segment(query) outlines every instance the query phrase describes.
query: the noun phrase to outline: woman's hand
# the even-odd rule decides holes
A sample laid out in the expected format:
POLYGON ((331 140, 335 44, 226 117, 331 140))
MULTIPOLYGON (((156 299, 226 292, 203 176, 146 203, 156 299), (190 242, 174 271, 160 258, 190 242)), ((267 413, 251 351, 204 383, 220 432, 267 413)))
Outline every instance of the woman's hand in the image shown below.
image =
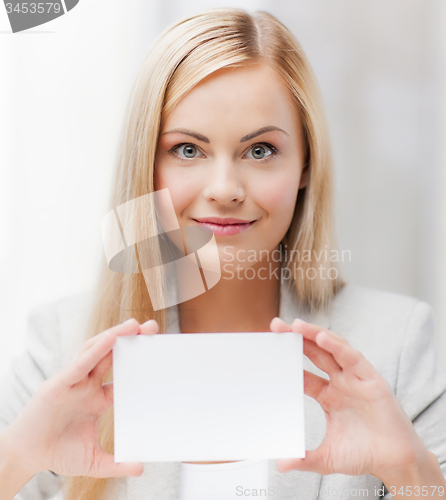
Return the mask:
POLYGON ((103 450, 98 441, 98 423, 100 416, 113 404, 113 382, 102 384, 103 377, 112 366, 112 349, 118 335, 154 334, 158 333, 158 323, 152 319, 141 326, 134 318, 98 334, 86 342, 78 356, 69 366, 53 377, 44 382, 13 423, 5 430, 9 452, 13 454, 14 463, 18 464, 32 476, 41 471, 48 470, 64 476, 88 476, 100 478, 110 477, 139 476, 143 471, 143 465, 139 463, 114 463, 114 457, 103 450))
POLYGON ((291 331, 302 334, 304 339, 304 354, 319 368, 328 374, 329 380, 304 370, 304 392, 316 400, 324 411, 326 418, 326 437, 316 450, 307 451, 305 459, 282 459, 277 461, 277 469, 282 472, 292 469, 316 472, 323 475, 334 473, 353 475, 371 474, 381 479, 391 477, 393 472, 400 471, 427 458, 429 453, 414 429, 412 423, 387 383, 360 352, 352 348, 344 338, 322 327, 299 320, 294 320, 292 325, 288 325, 279 318, 274 318, 271 323, 271 330, 277 332, 291 331))

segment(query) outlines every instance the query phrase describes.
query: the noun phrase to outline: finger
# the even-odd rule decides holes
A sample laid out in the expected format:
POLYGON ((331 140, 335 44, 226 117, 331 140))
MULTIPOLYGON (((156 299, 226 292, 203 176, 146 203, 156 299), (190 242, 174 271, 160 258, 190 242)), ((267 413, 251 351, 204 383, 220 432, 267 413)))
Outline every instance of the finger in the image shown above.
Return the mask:
POLYGON ((102 387, 104 391, 104 395, 107 402, 108 403, 108 407, 112 405, 114 400, 113 383, 113 381, 112 381, 102 384, 102 387))
POLYGON ((152 319, 151 319, 143 323, 140 327, 140 334, 147 335, 151 335, 159 333, 159 326, 156 320, 152 319))
POLYGON ((98 364, 89 374, 90 378, 97 379, 101 384, 103 378, 106 374, 112 367, 113 363, 113 351, 110 351, 98 364))
POLYGON ((373 367, 360 352, 351 347, 348 343, 343 342, 324 331, 325 332, 319 332, 316 338, 316 342, 319 346, 332 354, 334 358, 343 370, 351 370, 360 378, 366 379, 375 378, 376 372, 373 367))
POLYGON ((293 331, 302 333, 305 338, 312 340, 326 351, 332 354, 335 361, 342 369, 347 369, 356 365, 357 369, 356 376, 363 378, 368 378, 375 375, 375 371, 371 365, 365 359, 361 354, 350 346, 347 340, 343 337, 317 325, 305 322, 299 319, 295 319, 292 324, 293 331), (315 341, 318 336, 322 339, 329 339, 322 344, 315 341), (333 347, 334 352, 327 348, 329 346, 333 347), (357 364, 360 361, 366 361, 366 364, 361 363, 357 364))
MULTIPOLYGON (((102 384, 102 380, 106 373, 113 367, 113 356, 111 351, 110 353, 106 355, 104 359, 94 368, 90 374, 90 377, 98 379, 102 384)), ((155 334, 159 332, 159 328, 158 323, 152 319, 140 325, 138 334, 144 334, 148 335, 155 334)))
POLYGON ((299 459, 281 459, 277 460, 276 465, 279 472, 285 472, 290 470, 309 471, 318 473, 322 475, 330 474, 331 473, 324 464, 323 455, 319 448, 315 450, 306 451, 306 457, 299 459))
POLYGON ((270 330, 274 332, 280 333, 281 332, 291 332, 291 326, 285 323, 281 318, 277 317, 273 318, 270 324, 270 330))
POLYGON ((134 476, 140 476, 144 470, 143 464, 139 462, 119 463, 115 463, 113 455, 106 453, 101 447, 97 453, 97 462, 94 467, 95 467, 92 477, 103 478, 134 476))
POLYGON ((107 330, 108 333, 102 337, 86 351, 76 358, 66 369, 61 375, 62 382, 70 386, 77 383, 89 374, 95 367, 112 349, 118 335, 130 335, 138 333, 139 329, 139 324, 134 318, 122 324, 107 330))
MULTIPOLYGON (((112 367, 113 363, 113 357, 111 351, 92 371, 89 376, 99 379, 102 383, 102 380, 105 375, 112 367)), ((138 334, 147 334, 145 335, 155 334, 159 332, 159 328, 158 324, 155 320, 151 319, 144 323, 145 324, 140 325, 138 334)))
POLYGON ((111 333, 108 337, 104 337, 71 363, 60 376, 62 383, 71 386, 77 383, 89 374, 95 367, 112 349, 116 339, 111 333))
MULTIPOLYGON (((319 347, 314 341, 304 338, 304 345, 303 343, 304 354, 319 368, 332 376, 341 369, 334 359, 332 355, 319 347)), ((276 332, 288 332, 292 331, 292 327, 286 323, 279 317, 274 317, 270 324, 270 330, 276 332)), ((297 330, 296 325, 300 325, 299 320, 294 320, 295 330, 297 330)), ((319 332, 321 327, 317 327, 319 332)))
POLYGON ((316 336, 320 331, 324 331, 328 333, 333 337, 336 338, 342 342, 348 343, 345 338, 323 327, 314 324, 308 323, 300 319, 295 319, 291 326, 293 331, 303 334, 305 338, 315 341, 316 336))
POLYGON ((323 390, 329 385, 329 381, 325 379, 306 370, 304 370, 304 393, 311 397, 320 403, 319 398, 323 390))
POLYGON ((308 339, 304 338, 303 351, 304 353, 314 364, 316 366, 326 373, 331 377, 335 376, 337 373, 341 372, 341 368, 334 358, 332 354, 326 351, 319 346, 314 342, 308 339))
POLYGON ((111 335, 130 335, 135 334, 134 329, 136 324, 140 325, 135 318, 131 318, 120 324, 114 326, 96 335, 84 343, 79 355, 83 354, 85 352, 95 344, 100 341, 105 337, 111 335))

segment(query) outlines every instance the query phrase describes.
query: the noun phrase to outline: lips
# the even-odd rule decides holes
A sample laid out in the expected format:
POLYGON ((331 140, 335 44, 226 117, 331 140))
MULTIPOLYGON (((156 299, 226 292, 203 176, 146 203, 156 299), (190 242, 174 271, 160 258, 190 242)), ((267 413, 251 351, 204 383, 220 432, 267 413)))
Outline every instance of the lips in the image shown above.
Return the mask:
POLYGON ((206 227, 212 230, 215 236, 229 236, 237 234, 242 232, 250 228, 257 220, 247 220, 232 218, 228 218, 208 217, 206 218, 200 218, 194 219, 200 226, 206 227))

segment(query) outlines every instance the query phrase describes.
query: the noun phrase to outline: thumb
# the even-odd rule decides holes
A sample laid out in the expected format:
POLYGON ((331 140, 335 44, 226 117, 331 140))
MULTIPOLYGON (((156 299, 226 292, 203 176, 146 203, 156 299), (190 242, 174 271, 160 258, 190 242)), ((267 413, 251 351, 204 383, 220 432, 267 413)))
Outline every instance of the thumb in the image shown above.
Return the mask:
POLYGON ((116 463, 114 459, 114 455, 107 453, 103 450, 99 454, 97 467, 94 477, 101 478, 109 478, 116 477, 116 478, 128 476, 141 476, 145 470, 142 462, 130 462, 116 463))
POLYGON ((313 450, 309 451, 306 451, 306 458, 286 459, 278 459, 276 463, 277 470, 280 472, 286 472, 290 470, 294 470, 315 472, 323 475, 330 473, 325 470, 322 459, 321 454, 318 450, 313 450))

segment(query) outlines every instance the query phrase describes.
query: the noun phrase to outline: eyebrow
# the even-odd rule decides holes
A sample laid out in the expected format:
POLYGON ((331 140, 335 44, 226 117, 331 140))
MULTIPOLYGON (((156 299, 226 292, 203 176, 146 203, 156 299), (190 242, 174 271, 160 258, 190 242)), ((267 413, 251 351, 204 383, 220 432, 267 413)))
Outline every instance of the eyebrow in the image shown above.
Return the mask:
MULTIPOLYGON (((261 128, 256 131, 249 134, 241 138, 240 143, 245 142, 270 131, 279 131, 289 135, 286 131, 276 126, 267 126, 261 128)), ((160 135, 165 135, 171 133, 181 133, 196 138, 196 139, 206 143, 210 143, 210 140, 205 136, 196 132, 191 131, 186 129, 173 129, 160 135)))
POLYGON ((263 127, 256 131, 243 137, 240 141, 241 142, 245 142, 265 133, 271 131, 279 131, 284 133, 287 135, 289 135, 286 131, 276 126, 265 126, 267 127, 263 127))

